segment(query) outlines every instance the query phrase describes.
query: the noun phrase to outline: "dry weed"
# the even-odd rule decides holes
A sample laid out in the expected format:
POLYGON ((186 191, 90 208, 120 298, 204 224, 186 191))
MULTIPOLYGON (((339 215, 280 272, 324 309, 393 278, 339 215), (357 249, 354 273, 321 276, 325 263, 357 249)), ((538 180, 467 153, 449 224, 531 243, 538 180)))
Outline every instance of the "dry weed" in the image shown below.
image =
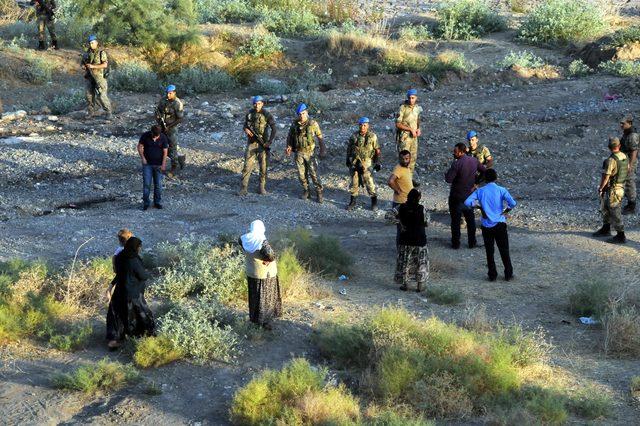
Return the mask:
POLYGON ((473 411, 473 404, 469 395, 465 388, 458 383, 454 376, 447 372, 441 372, 433 375, 416 383, 413 389, 413 393, 410 397, 413 404, 420 411, 431 417, 444 418, 465 418, 470 416, 473 411))
POLYGON ((603 317, 603 323, 605 336, 604 341, 604 350, 606 354, 610 354, 618 356, 640 356, 640 313, 635 306, 623 306, 619 304, 612 307, 610 311, 603 317))
POLYGON ((465 307, 465 311, 463 313, 463 317, 461 321, 461 326, 471 331, 474 331, 480 333, 486 333, 492 331, 494 327, 486 312, 486 307, 481 304, 474 304, 468 302, 465 307))
POLYGON ((338 56, 350 56, 357 54, 369 53, 374 54, 379 51, 387 48, 390 41, 386 38, 362 32, 349 32, 345 33, 337 31, 332 31, 327 38, 327 47, 328 51, 338 56))

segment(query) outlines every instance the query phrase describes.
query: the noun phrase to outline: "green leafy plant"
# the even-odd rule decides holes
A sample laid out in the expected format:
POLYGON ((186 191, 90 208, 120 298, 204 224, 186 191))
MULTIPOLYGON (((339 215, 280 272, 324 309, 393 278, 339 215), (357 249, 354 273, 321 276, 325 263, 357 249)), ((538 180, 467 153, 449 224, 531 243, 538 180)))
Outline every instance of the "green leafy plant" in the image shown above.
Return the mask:
POLYGON ((582 77, 587 75, 593 72, 593 70, 581 60, 578 59, 571 62, 568 67, 568 71, 569 75, 576 77, 582 77))
POLYGON ((603 72, 617 76, 624 77, 636 77, 640 76, 640 61, 622 60, 615 61, 611 61, 603 62, 599 65, 599 70, 603 72))
POLYGON ((72 352, 83 347, 87 346, 89 340, 93 333, 93 328, 91 324, 85 323, 83 324, 79 324, 71 328, 71 330, 64 334, 55 334, 50 337, 49 342, 53 347, 61 351, 72 352))
POLYGON ((307 230, 300 228, 287 232, 279 237, 282 245, 292 244, 297 257, 303 264, 307 265, 312 272, 316 272, 328 276, 336 277, 343 274, 348 274, 351 270, 353 259, 342 247, 338 239, 334 237, 325 235, 314 236, 307 230))
POLYGON ((401 27, 398 34, 400 41, 416 43, 428 41, 433 40, 434 36, 429 26, 425 25, 415 25, 409 24, 401 27))
POLYGON ((258 16, 255 10, 246 0, 195 0, 195 6, 199 22, 204 23, 237 23, 253 21, 258 16))
POLYGON ((506 29, 506 21, 490 6, 488 1, 484 0, 450 0, 444 2, 438 10, 438 21, 436 29, 436 34, 444 39, 453 40, 468 40, 478 38, 489 33, 501 31, 506 29))
POLYGON ((49 61, 42 57, 28 52, 24 57, 27 63, 25 68, 21 71, 21 78, 29 83, 41 85, 51 81, 52 77, 52 73, 54 69, 54 65, 49 61))
POLYGON ((282 36, 295 37, 303 37, 315 35, 320 32, 320 25, 318 17, 308 9, 297 5, 290 8, 282 9, 272 9, 266 6, 258 7, 259 15, 258 21, 268 30, 282 36))
POLYGON ((134 361, 136 365, 143 368, 158 367, 180 359, 184 357, 184 353, 175 344, 171 339, 164 335, 152 336, 144 337, 136 342, 136 350, 134 354, 134 361))
POLYGON ((252 34, 249 40, 241 47, 239 52, 242 54, 248 55, 256 58, 269 56, 283 51, 283 47, 278 37, 274 34, 268 31, 257 29, 252 34))
POLYGON ((156 73, 152 71, 148 64, 140 61, 127 61, 119 64, 113 71, 110 80, 111 87, 118 90, 129 91, 138 93, 151 92, 156 92, 159 90, 161 83, 156 73))
POLYGON ((592 316, 601 317, 607 309, 610 298, 614 291, 614 287, 609 281, 599 280, 592 280, 579 283, 569 296, 569 312, 577 316, 592 316))
POLYGON ((614 47, 622 47, 629 44, 636 43, 640 42, 640 26, 636 25, 633 25, 628 27, 621 29, 617 31, 611 36, 612 40, 611 45, 614 47))
POLYGON ((537 68, 542 67, 546 64, 544 60, 533 53, 524 49, 523 51, 514 52, 512 51, 507 55, 502 60, 499 65, 503 68, 510 68, 514 66, 518 66, 524 68, 537 68))
POLYGON ((223 70, 215 68, 206 69, 195 67, 188 67, 182 69, 178 74, 172 75, 166 78, 173 83, 180 86, 182 91, 189 93, 209 93, 213 92, 217 93, 223 91, 230 90, 236 87, 237 83, 233 77, 223 70))
POLYGON ((461 303, 463 299, 463 296, 458 290, 444 287, 428 286, 426 290, 425 289, 425 294, 429 300, 435 303, 443 305, 455 305, 461 303))
POLYGON ((80 109, 85 104, 86 100, 84 92, 80 90, 71 90, 66 92, 56 94, 50 104, 51 112, 55 114, 65 114, 80 109))
POLYGON ((111 362, 106 358, 96 363, 89 364, 79 367, 71 373, 58 373, 54 375, 52 381, 55 387, 62 389, 82 392, 88 394, 94 394, 100 392, 109 392, 120 388, 139 379, 139 375, 135 368, 129 364, 124 364, 117 362, 111 362))

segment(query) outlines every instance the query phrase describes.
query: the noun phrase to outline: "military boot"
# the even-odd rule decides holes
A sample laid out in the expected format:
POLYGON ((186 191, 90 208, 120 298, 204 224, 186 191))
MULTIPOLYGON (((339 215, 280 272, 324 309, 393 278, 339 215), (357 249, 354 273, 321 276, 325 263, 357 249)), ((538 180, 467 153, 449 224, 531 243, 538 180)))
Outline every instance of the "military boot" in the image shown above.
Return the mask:
POLYGON ((58 50, 59 50, 59 48, 58 41, 56 40, 52 40, 51 42, 53 49, 58 50))
POLYGON ((39 41, 38 46, 38 50, 46 50, 46 46, 44 41, 39 41))
POLYGON ((603 226, 598 230, 591 235, 595 237, 609 236, 611 235, 611 233, 610 224, 603 224, 603 226))
POLYGON ((356 198, 355 196, 351 196, 350 201, 347 207, 346 208, 347 211, 349 211, 353 210, 356 206, 356 198))
POLYGON ((606 241, 613 244, 625 244, 626 242, 626 237, 624 231, 618 231, 616 235, 612 238, 606 241))
POLYGON ((185 168, 186 160, 186 155, 179 155, 178 158, 178 162, 180 169, 181 170, 183 170, 185 168))
POLYGON ((622 214, 624 215, 635 214, 636 206, 636 202, 632 202, 630 200, 624 208, 623 207, 622 214))
POLYGON ((376 211, 378 210, 377 203, 377 196, 372 196, 371 199, 371 209, 372 211, 376 211))
POLYGON ((303 192, 300 198, 304 200, 308 200, 310 195, 308 188, 304 188, 303 192))
POLYGON ((321 189, 317 189, 316 192, 316 201, 321 204, 322 204, 324 200, 323 195, 323 190, 321 189))

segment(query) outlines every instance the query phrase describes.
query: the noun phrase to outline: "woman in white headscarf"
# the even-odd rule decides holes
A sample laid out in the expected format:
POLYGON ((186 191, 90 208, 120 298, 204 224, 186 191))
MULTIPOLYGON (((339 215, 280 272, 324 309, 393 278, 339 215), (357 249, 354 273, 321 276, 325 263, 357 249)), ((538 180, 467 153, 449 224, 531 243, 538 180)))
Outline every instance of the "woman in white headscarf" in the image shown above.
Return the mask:
POLYGON ((265 237, 265 226, 262 221, 256 220, 251 223, 249 232, 241 236, 239 241, 245 254, 245 268, 248 284, 249 312, 250 321, 271 330, 271 321, 281 315, 282 308, 275 253, 265 237))

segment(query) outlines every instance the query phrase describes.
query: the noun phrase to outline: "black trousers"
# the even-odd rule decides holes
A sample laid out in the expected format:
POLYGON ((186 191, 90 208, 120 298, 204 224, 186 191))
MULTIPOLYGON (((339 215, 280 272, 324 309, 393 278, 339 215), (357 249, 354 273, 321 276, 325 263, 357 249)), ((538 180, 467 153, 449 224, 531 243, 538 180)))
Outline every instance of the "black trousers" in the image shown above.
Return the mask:
POLYGON ((492 227, 489 228, 482 226, 481 229, 484 242, 487 260, 488 270, 488 275, 490 279, 495 279, 497 276, 497 272, 494 257, 494 241, 497 246, 503 263, 505 278, 509 279, 514 275, 509 252, 509 243, 506 223, 500 223, 492 227))
POLYGON ((460 225, 461 217, 464 215, 467 226, 468 245, 472 246, 476 244, 476 239, 475 235, 476 229, 475 218, 473 209, 467 208, 464 204, 465 199, 461 199, 449 196, 449 209, 451 220, 451 239, 452 245, 455 249, 460 246, 460 240, 461 236, 460 225))

